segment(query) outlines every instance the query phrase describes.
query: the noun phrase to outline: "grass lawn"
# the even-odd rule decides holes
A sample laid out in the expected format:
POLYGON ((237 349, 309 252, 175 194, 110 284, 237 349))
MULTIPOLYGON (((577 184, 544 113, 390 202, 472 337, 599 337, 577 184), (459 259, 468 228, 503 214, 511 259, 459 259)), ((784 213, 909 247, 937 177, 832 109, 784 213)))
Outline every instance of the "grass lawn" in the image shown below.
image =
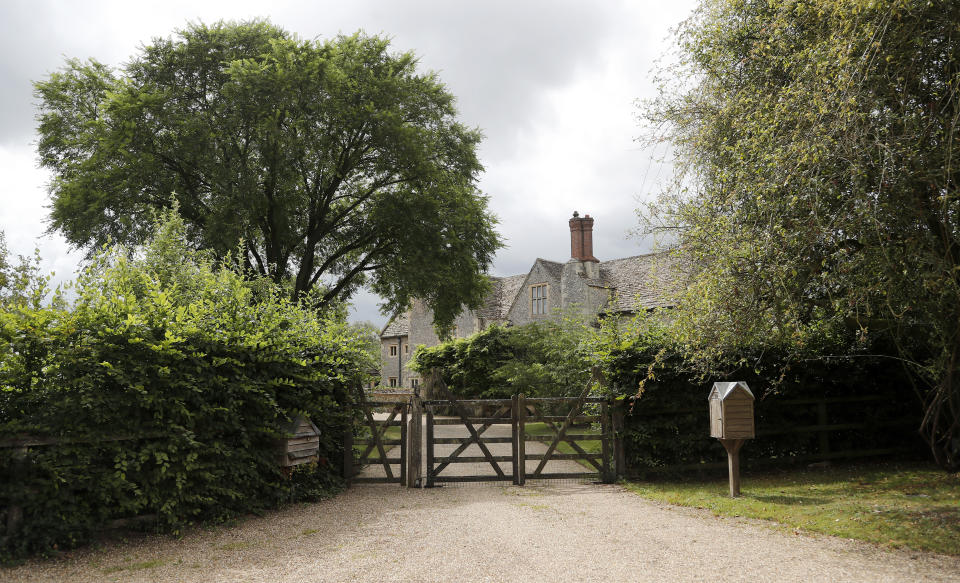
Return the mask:
MULTIPOLYGON (((555 436, 554 431, 543 422, 525 423, 525 433, 534 436, 555 436)), ((596 440, 582 441, 578 440, 577 443, 582 449, 588 453, 601 453, 602 443, 600 440, 596 440)), ((567 433, 576 435, 591 434, 600 434, 600 428, 592 426, 578 426, 569 428, 567 433)), ((557 452, 566 454, 573 453, 577 453, 568 442, 562 441, 557 445, 557 452)), ((585 460, 574 460, 579 464, 593 472, 597 469, 585 460)), ((561 427, 562 423, 556 423, 557 427, 561 427)), ((550 446, 547 442, 546 446, 550 446)))
POLYGON ((866 541, 897 548, 902 547, 960 555, 960 474, 948 474, 929 465, 877 464, 816 469, 790 470, 742 476, 742 498, 729 499, 727 478, 704 481, 683 480, 627 483, 628 488, 641 496, 666 503, 709 509, 716 515, 745 517, 775 521, 781 529, 806 531, 866 541))
MULTIPOLYGON (((384 438, 386 440, 399 440, 401 437, 401 427, 397 426, 392 426, 387 428, 384 438)), ((358 444, 355 440, 354 449, 357 455, 362 454, 367 447, 365 444, 358 444)), ((379 451, 374 447, 369 456, 368 460, 375 460, 380 459, 379 451)), ((384 448, 385 452, 389 454, 391 449, 399 446, 391 445, 385 445, 384 448)), ((362 439, 370 439, 368 437, 362 439)))

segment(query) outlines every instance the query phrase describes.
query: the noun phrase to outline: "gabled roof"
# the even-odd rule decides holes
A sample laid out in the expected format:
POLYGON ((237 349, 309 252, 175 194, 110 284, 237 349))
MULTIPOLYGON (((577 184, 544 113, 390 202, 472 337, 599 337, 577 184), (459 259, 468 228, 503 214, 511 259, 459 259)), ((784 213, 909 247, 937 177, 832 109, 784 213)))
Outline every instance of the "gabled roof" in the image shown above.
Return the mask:
POLYGON ((565 264, 541 258, 537 258, 531 268, 527 273, 503 278, 511 280, 511 285, 515 285, 515 289, 511 289, 508 299, 503 308, 502 318, 506 319, 515 302, 519 301, 520 290, 524 288, 537 265, 540 264, 549 277, 559 283, 562 278, 564 265, 565 264))
POLYGON ((479 316, 487 320, 501 320, 506 319, 508 312, 526 277, 526 273, 507 277, 492 277, 493 282, 492 289, 484 304, 477 312, 479 316))
POLYGON ((405 336, 409 335, 409 312, 404 312, 399 314, 395 314, 386 325, 380 334, 381 338, 405 336))
MULTIPOLYGON (((677 261, 667 253, 651 253, 599 263, 599 278, 586 279, 587 285, 608 289, 614 293, 614 299, 607 309, 617 312, 632 312, 638 308, 649 309, 673 306, 673 294, 680 289, 683 281, 684 270, 680 269, 677 261)), ((511 308, 516 301, 533 267, 530 272, 506 277, 492 277, 492 290, 476 313, 487 321, 506 320, 511 308)), ((404 312, 393 317, 382 330, 380 337, 385 338, 409 335, 409 312, 404 312)), ((560 281, 565 264, 538 258, 533 265, 540 264, 549 277, 560 281)))
POLYGON ((542 265, 544 269, 551 278, 557 280, 561 279, 564 264, 557 262, 540 258, 537 258, 534 264, 535 266, 538 261, 542 265))
POLYGON ((638 306, 646 309, 668 307, 673 305, 672 297, 682 284, 682 272, 677 261, 668 253, 652 253, 643 255, 600 262, 600 280, 606 287, 613 288, 616 294, 610 308, 616 311, 635 311, 638 306))
POLYGON ((719 400, 724 400, 732 394, 738 388, 752 399, 755 398, 752 392, 749 388, 746 382, 740 381, 738 382, 715 382, 709 396, 711 396, 715 393, 719 394, 719 400))

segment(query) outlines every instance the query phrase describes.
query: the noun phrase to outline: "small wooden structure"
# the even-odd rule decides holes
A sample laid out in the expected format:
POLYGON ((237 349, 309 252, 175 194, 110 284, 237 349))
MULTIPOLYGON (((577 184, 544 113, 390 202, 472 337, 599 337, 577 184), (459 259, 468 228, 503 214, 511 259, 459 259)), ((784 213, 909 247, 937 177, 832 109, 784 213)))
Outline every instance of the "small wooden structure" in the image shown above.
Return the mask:
POLYGON ((751 439, 755 437, 754 420, 754 396, 745 382, 715 382, 708 398, 710 406, 711 437, 722 439, 751 439))
POLYGON ((320 431, 306 415, 298 415, 284 431, 289 436, 280 440, 280 466, 289 467, 307 463, 319 461, 319 441, 320 431))
POLYGON ((746 383, 742 382, 715 382, 708 396, 710 412, 710 424, 711 436, 719 439, 728 453, 728 463, 730 490, 731 497, 740 496, 739 452, 746 439, 755 438, 754 415, 754 396, 746 383))

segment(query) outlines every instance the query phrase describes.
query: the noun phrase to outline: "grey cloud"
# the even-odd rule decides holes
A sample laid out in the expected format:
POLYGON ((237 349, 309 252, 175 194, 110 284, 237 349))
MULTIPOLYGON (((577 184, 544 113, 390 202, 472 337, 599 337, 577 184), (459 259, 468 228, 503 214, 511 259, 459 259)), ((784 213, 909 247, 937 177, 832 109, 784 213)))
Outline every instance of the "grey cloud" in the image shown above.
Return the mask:
POLYGON ((487 137, 484 153, 489 164, 514 153, 512 135, 529 125, 536 115, 543 92, 564 86, 594 59, 616 19, 615 13, 605 10, 603 4, 596 5, 579 2, 440 2, 384 3, 370 14, 369 32, 383 31, 393 36, 397 48, 415 50, 425 68, 436 70, 458 99, 458 105, 465 123, 481 126, 487 137))
MULTIPOLYGON (((480 187, 491 195, 491 207, 501 218, 500 230, 510 246, 499 253, 492 272, 500 276, 525 272, 537 256, 562 261, 570 254, 567 221, 573 209, 596 216, 595 252, 602 260, 645 252, 646 248, 625 234, 635 226, 636 197, 655 191, 651 183, 642 184, 649 154, 628 143, 599 144, 572 169, 548 162, 535 167, 529 150, 539 134, 557 124, 559 116, 610 118, 611 112, 576 108, 559 112, 550 109, 551 96, 561 93, 613 59, 632 63, 622 74, 638 80, 632 97, 649 95, 647 75, 669 26, 675 24, 693 0, 678 0, 668 6, 651 3, 593 3, 564 0, 458 2, 449 0, 264 3, 254 0, 208 3, 177 0, 162 2, 56 2, 52 0, 0 1, 0 147, 33 150, 35 115, 31 82, 43 78, 63 65, 64 57, 93 58, 118 66, 154 36, 167 36, 190 21, 240 20, 263 16, 304 38, 325 38, 358 30, 391 36, 395 50, 413 50, 420 58, 421 68, 435 70, 457 98, 463 123, 481 128, 486 136, 479 153, 487 170, 480 187), (573 169, 579 192, 553 193, 543 173, 565 173, 573 169)), ((358 297, 352 319, 382 322, 373 296, 366 292, 358 297)), ((0 227, 28 234, 26 225, 15 225, 14 217, 3 217, 0 227)), ((634 119, 622 116, 615 122, 638 134, 634 119)), ((32 231, 40 235, 45 225, 37 224, 32 231)), ((49 261, 62 264, 62 255, 49 261)))

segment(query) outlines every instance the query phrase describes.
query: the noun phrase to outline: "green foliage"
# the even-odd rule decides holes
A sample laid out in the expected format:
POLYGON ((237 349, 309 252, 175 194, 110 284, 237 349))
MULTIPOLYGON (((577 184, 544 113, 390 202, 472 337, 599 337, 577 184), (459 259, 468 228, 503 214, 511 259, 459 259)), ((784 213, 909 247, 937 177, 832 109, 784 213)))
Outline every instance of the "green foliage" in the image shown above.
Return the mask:
POLYGON ((555 321, 540 322, 509 328, 495 325, 469 337, 452 340, 431 348, 419 347, 415 353, 410 367, 423 374, 437 368, 452 392, 462 397, 505 398, 521 393, 533 397, 578 395, 589 378, 591 368, 588 350, 588 340, 593 332, 578 318, 565 317, 555 321))
POLYGON ((926 410, 921 429, 939 464, 954 471, 960 468, 960 355, 960 198, 957 191, 958 165, 953 162, 960 116, 960 6, 956 2, 904 0, 709 0, 678 30, 679 63, 665 72, 662 96, 645 107, 654 140, 668 139, 676 155, 676 182, 645 218, 650 232, 669 233, 677 244, 677 254, 698 270, 678 303, 672 336, 685 357, 709 371, 730 366, 765 347, 786 351, 787 361, 825 354, 844 355, 886 345, 880 356, 900 358, 911 368, 926 410))
POLYGON ((112 240, 139 245, 150 232, 152 210, 166 207, 174 192, 192 245, 211 250, 218 259, 238 250, 247 269, 290 287, 295 298, 322 284, 321 305, 345 298, 365 282, 389 301, 384 310, 395 313, 416 296, 430 305, 441 328, 448 326, 463 304, 478 306, 490 286, 483 274, 500 244, 486 200, 475 185, 482 168, 475 153, 482 134, 457 122, 453 98, 434 72, 419 73, 413 53, 391 53, 388 40, 360 33, 324 41, 304 41, 265 21, 189 25, 171 38, 155 38, 118 71, 94 61, 69 60, 64 69, 35 85, 40 104, 38 147, 42 165, 52 171, 52 225, 74 245, 94 249, 112 240))
POLYGON ((19 256, 16 264, 11 263, 6 245, 5 234, 0 230, 0 307, 9 307, 21 305, 39 308, 49 291, 48 283, 50 278, 41 275, 39 251, 37 250, 32 257, 19 256))
POLYGON ((694 465, 724 460, 724 451, 718 441, 710 436, 707 396, 714 381, 746 381, 756 395, 755 410, 758 438, 750 442, 750 455, 743 461, 748 468, 754 461, 791 463, 791 457, 820 454, 817 432, 788 430, 792 428, 821 426, 816 404, 792 404, 791 399, 843 398, 885 396, 883 400, 867 402, 831 403, 826 424, 858 424, 867 421, 867 427, 832 432, 828 438, 834 451, 894 448, 917 448, 919 441, 914 432, 923 411, 910 392, 901 390, 908 382, 903 367, 895 360, 866 358, 860 353, 841 358, 811 357, 800 361, 790 347, 758 346, 723 356, 726 368, 703 369, 700 361, 688 359, 684 348, 674 337, 676 323, 669 313, 639 313, 631 318, 605 319, 592 344, 593 356, 606 375, 612 395, 625 398, 626 413, 623 438, 629 471, 642 474, 669 466, 694 465))
POLYGON ((353 388, 371 364, 359 338, 343 323, 291 301, 270 281, 250 280, 228 268, 217 266, 207 253, 194 251, 186 243, 186 225, 171 211, 166 213, 143 252, 114 247, 99 251, 77 281, 73 306, 67 308, 61 298, 48 306, 9 302, 0 309, 0 440, 25 435, 57 438, 59 445, 31 448, 25 459, 17 459, 11 449, 0 449, 3 477, 0 488, 4 508, 13 503, 24 509, 23 527, 1 551, 12 556, 84 543, 95 529, 116 518, 155 513, 160 529, 176 531, 194 521, 219 520, 289 501, 326 495, 339 486, 342 432, 352 421, 353 388), (284 473, 277 464, 276 440, 291 417, 307 413, 321 430, 321 463, 284 473))

